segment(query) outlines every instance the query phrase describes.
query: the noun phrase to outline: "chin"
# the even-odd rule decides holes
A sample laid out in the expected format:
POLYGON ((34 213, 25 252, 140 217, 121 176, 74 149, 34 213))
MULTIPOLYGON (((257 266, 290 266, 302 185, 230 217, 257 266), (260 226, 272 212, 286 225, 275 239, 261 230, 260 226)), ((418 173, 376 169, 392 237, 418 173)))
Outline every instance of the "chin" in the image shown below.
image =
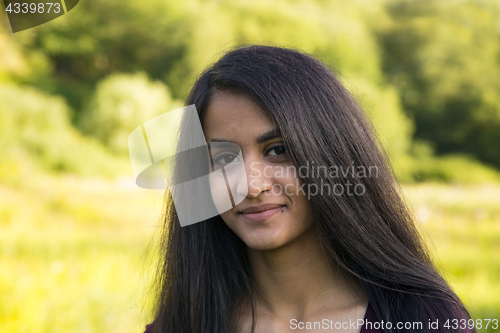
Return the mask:
POLYGON ((253 235, 249 234, 250 232, 245 235, 238 235, 247 246, 249 248, 253 250, 260 251, 265 251, 277 249, 287 244, 288 242, 286 239, 282 239, 282 237, 273 237, 270 231, 266 231, 264 235, 257 233, 253 235))
POLYGON ((257 241, 255 242, 245 242, 245 243, 248 247, 249 248, 256 251, 268 251, 276 249, 282 246, 283 245, 277 244, 274 242, 267 242, 257 241))
POLYGON ((241 217, 235 217, 229 214, 225 215, 221 216, 230 229, 245 243, 248 248, 258 251, 267 251, 282 248, 288 244, 300 239, 306 234, 308 230, 313 224, 311 223, 300 223, 284 218, 279 218, 275 216, 269 221, 258 223, 252 223, 244 222, 241 217))

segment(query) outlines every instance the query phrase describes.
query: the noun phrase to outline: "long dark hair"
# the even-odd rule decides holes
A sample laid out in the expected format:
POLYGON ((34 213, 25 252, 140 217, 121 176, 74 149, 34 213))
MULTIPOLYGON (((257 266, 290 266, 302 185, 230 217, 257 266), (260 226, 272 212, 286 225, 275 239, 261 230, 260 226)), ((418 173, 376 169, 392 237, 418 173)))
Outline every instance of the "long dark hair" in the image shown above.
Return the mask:
MULTIPOLYGON (((436 270, 416 229, 412 216, 400 196, 397 182, 385 154, 378 144, 371 125, 363 111, 333 72, 320 61, 299 51, 276 47, 253 45, 232 50, 201 74, 187 98, 186 105, 195 104, 202 124, 212 96, 218 91, 233 91, 245 94, 267 112, 281 132, 291 160, 295 166, 337 166, 345 170, 350 167, 376 170, 376 174, 360 176, 354 172, 340 173, 333 178, 321 173, 301 177, 302 183, 334 188, 336 184, 362 184, 363 195, 329 194, 311 196, 309 202, 324 252, 331 256, 342 270, 358 278, 379 321, 390 322, 421 322, 423 327, 418 332, 430 332, 428 322, 439 320, 440 326, 449 319, 469 319, 469 314, 460 300, 436 270)), ((154 332, 196 333, 207 332, 233 332, 237 324, 236 309, 243 296, 251 300, 253 316, 253 283, 246 246, 226 225, 220 216, 181 228, 171 197, 167 191, 161 247, 161 258, 157 273, 157 294, 154 332)))

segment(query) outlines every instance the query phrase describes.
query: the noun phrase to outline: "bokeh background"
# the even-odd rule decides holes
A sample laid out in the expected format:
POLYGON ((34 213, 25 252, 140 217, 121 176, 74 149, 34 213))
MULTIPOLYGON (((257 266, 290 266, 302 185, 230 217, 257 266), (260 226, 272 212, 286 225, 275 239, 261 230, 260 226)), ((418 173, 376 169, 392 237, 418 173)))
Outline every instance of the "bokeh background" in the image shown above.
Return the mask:
POLYGON ((127 135, 142 122, 181 106, 197 74, 226 50, 240 44, 257 43, 297 48, 309 52, 338 70, 373 122, 397 172, 405 198, 415 213, 419 227, 441 272, 465 302, 475 319, 500 319, 500 1, 360 0, 253 0, 147 0, 82 0, 69 14, 43 25, 12 35, 4 6, 0 8, 0 332, 142 332, 150 318, 149 284, 156 257, 157 225, 161 211, 162 193, 135 187, 127 151, 127 135))

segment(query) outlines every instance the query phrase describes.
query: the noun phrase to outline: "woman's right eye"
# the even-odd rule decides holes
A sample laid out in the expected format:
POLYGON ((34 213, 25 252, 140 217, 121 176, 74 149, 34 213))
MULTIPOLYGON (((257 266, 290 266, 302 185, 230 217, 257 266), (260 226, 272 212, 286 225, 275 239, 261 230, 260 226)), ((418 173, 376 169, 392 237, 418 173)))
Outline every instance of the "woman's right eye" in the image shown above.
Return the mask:
POLYGON ((213 161, 214 161, 214 165, 215 169, 217 169, 235 161, 239 161, 239 157, 233 153, 223 153, 216 156, 215 157, 213 161))

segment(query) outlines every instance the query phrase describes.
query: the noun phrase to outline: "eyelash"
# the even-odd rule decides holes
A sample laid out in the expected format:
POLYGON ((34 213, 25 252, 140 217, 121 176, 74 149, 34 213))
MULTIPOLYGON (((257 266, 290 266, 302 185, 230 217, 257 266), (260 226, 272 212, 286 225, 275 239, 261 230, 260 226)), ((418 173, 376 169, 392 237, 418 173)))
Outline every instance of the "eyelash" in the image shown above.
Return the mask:
POLYGON ((287 150, 286 146, 281 144, 282 145, 278 145, 274 146, 267 150, 266 155, 271 151, 276 150, 278 148, 282 148, 284 149, 284 153, 280 155, 271 155, 274 156, 279 156, 277 157, 286 156, 287 154, 287 150))
POLYGON ((221 159, 226 156, 231 156, 235 158, 238 156, 234 154, 235 153, 231 154, 226 152, 224 153, 223 153, 216 155, 213 159, 214 164, 218 164, 221 159))
MULTIPOLYGON (((284 149, 284 153, 279 155, 278 154, 274 155, 269 155, 272 156, 274 158, 283 158, 287 156, 288 155, 286 146, 282 144, 278 145, 277 145, 270 148, 266 151, 266 155, 270 154, 268 153, 270 152, 279 148, 280 148, 284 149)), ((218 164, 220 162, 217 162, 223 158, 223 157, 228 156, 232 156, 236 158, 237 156, 233 154, 230 154, 226 152, 227 153, 222 153, 217 155, 213 157, 214 164, 218 164)))

